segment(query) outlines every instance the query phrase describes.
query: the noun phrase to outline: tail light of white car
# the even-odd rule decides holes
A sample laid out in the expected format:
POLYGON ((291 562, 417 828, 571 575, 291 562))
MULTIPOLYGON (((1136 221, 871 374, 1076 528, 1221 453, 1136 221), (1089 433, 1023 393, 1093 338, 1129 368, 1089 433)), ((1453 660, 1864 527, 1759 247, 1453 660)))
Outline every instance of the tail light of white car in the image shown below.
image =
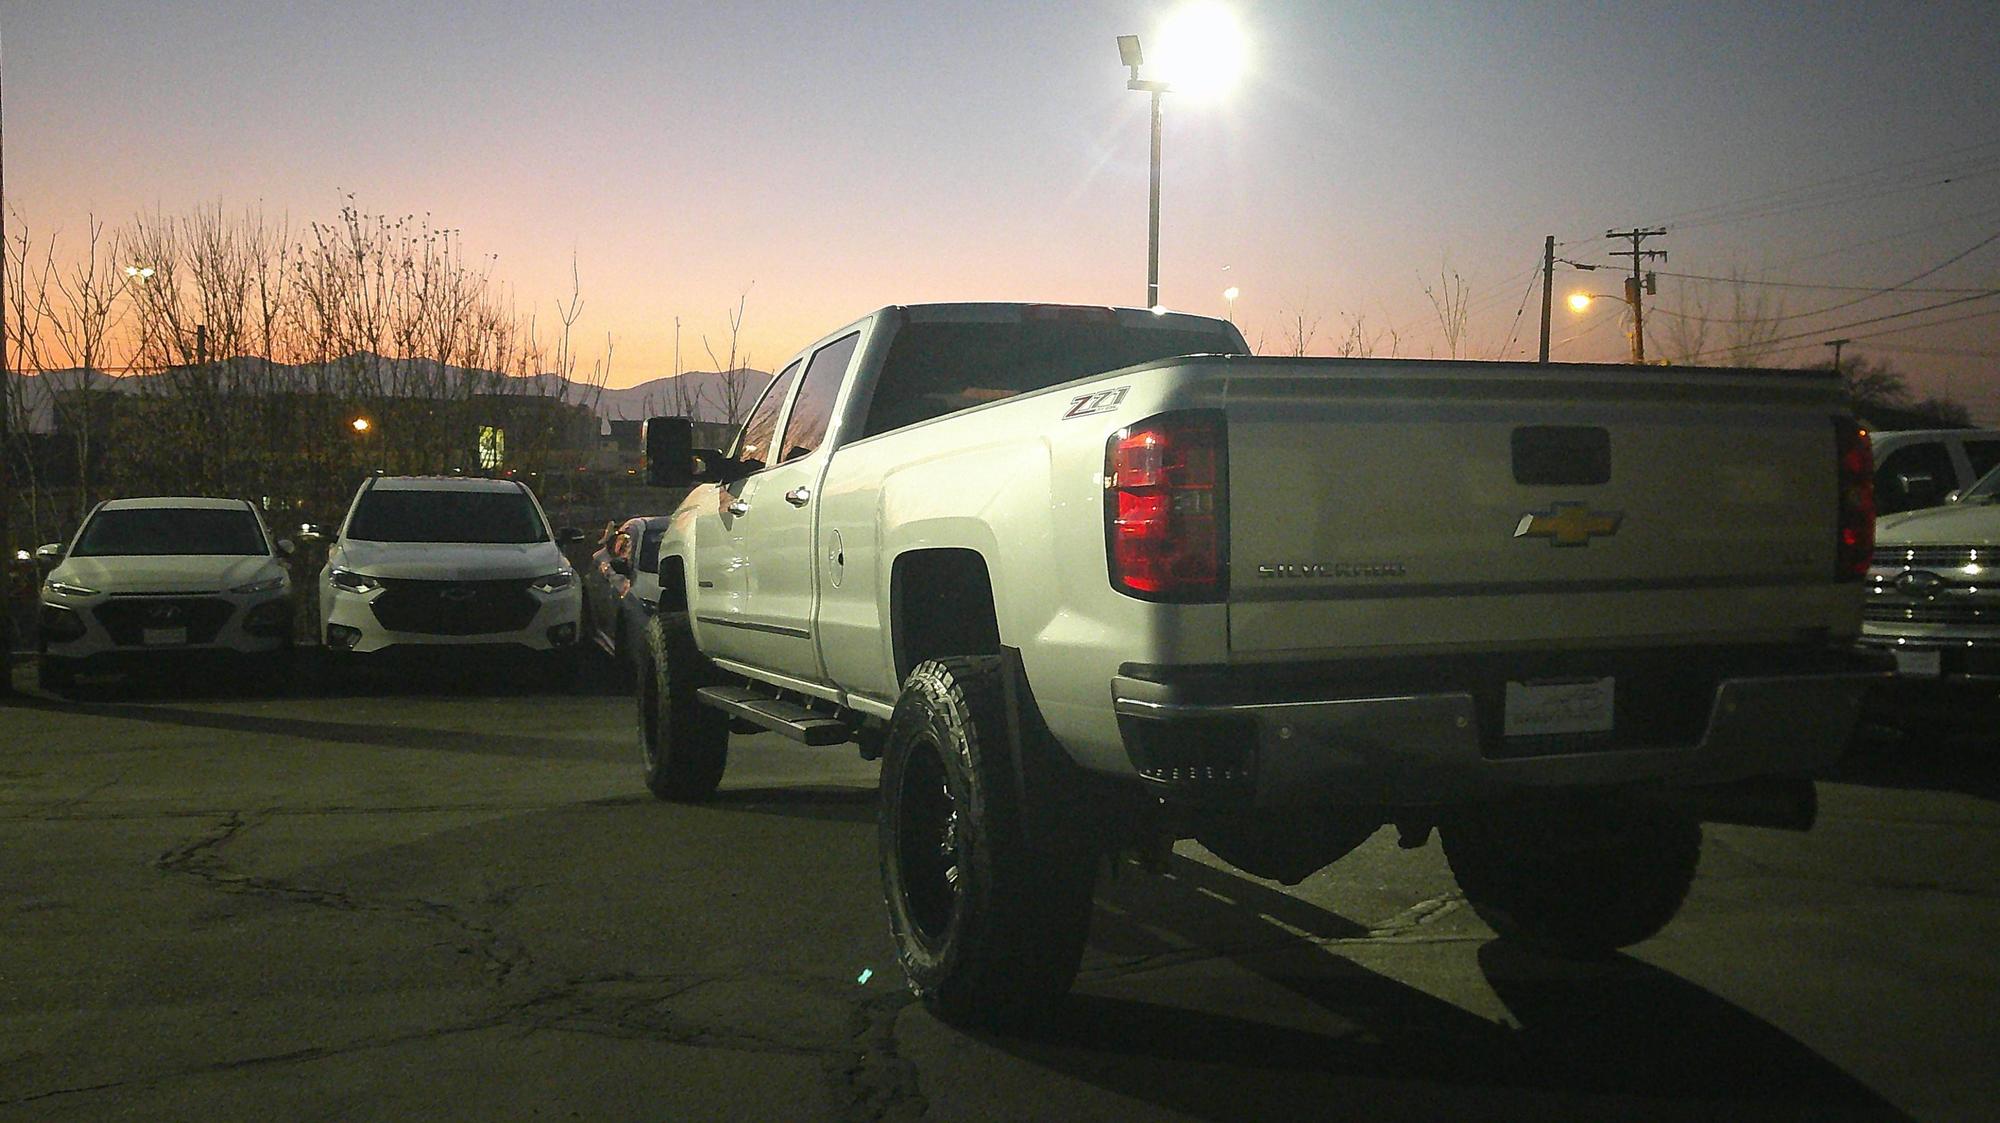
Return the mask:
POLYGON ((1113 588, 1142 600, 1179 602, 1219 602, 1227 597, 1227 471, 1226 424, 1220 411, 1190 410, 1159 414, 1114 433, 1107 442, 1105 472, 1105 518, 1109 575, 1113 588))
POLYGON ((1859 581, 1867 574, 1874 545, 1875 503, 1871 443, 1867 432, 1852 420, 1844 417, 1834 419, 1838 468, 1838 511, 1835 578, 1840 581, 1859 581))

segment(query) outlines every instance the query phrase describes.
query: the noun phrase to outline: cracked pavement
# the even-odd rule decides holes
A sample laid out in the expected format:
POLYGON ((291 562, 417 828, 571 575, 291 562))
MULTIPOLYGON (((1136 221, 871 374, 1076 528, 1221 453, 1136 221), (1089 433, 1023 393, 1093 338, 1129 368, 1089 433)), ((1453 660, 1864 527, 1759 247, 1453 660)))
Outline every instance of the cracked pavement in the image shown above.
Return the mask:
POLYGON ((1588 965, 1549 961, 1495 942, 1457 893, 1434 845, 1403 853, 1388 831, 1295 888, 1254 881, 1183 843, 1161 877, 1123 866, 1101 887, 1085 969, 1060 1021, 1025 1038, 969 1034, 939 1024, 908 998, 890 952, 875 868, 872 766, 852 753, 737 737, 724 793, 709 807, 665 807, 645 796, 629 746, 627 698, 407 689, 379 697, 197 698, 162 689, 65 704, 28 693, 0 712, 0 1119, 1080 1119, 1441 1118, 1979 1118, 2000 1092, 1991 1064, 2000 920, 2000 795, 1968 744, 1913 769, 1909 741, 1878 737, 1848 783, 1823 785, 1824 821, 1811 835, 1712 826, 1691 904, 1666 932, 1627 955, 1588 965))

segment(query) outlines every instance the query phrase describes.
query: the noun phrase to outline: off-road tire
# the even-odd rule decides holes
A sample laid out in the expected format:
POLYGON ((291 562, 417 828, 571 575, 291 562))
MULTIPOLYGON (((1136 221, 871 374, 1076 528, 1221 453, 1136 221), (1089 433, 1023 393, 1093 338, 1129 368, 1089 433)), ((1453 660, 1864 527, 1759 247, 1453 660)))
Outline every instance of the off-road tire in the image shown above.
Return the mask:
MULTIPOLYGON (((906 678, 885 740, 878 825, 881 868, 892 937, 911 989, 935 1015, 952 1024, 1007 1029, 1033 1022, 1051 1012, 1074 981, 1088 932, 1097 856, 1080 831, 1044 826, 1031 838, 1028 823, 1069 817, 1026 815, 1017 787, 999 660, 967 658, 925 661, 906 678)), ((1029 736, 1030 750, 1061 751, 1029 736)), ((1028 799, 1054 798, 1029 783, 1028 799)))
POLYGON ((646 631, 646 647, 635 686, 640 746, 647 786, 657 799, 681 802, 701 802, 713 796, 727 765, 728 719, 725 713, 700 703, 695 692, 713 678, 712 666, 695 646, 685 613, 662 613, 650 619, 646 631))
POLYGON ((1477 914, 1500 936, 1571 958, 1598 958, 1657 934, 1677 913, 1691 885, 1699 859, 1701 828, 1694 816, 1638 795, 1615 794, 1543 804, 1469 809, 1440 823, 1442 847, 1458 884, 1477 914))

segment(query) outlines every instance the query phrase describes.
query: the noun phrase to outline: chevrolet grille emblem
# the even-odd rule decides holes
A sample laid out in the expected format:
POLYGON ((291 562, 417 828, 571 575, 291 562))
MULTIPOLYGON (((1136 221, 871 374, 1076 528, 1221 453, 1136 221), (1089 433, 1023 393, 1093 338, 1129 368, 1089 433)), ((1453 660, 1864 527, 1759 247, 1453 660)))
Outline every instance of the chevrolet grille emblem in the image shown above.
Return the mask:
POLYGON ((1587 545, 1590 538, 1615 535, 1622 521, 1622 512, 1601 512, 1589 510, 1588 504, 1580 502, 1554 502, 1547 511, 1529 513, 1522 516, 1514 531, 1514 538, 1548 538, 1555 547, 1578 547, 1587 545))

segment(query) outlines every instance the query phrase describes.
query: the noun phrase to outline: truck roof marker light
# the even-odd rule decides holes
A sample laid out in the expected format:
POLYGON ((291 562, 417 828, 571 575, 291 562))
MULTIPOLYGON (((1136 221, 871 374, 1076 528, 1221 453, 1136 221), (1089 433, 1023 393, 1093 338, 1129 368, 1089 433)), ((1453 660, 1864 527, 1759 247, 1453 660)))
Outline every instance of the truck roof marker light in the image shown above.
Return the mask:
POLYGON ((1222 416, 1216 411, 1192 410, 1159 415, 1113 433, 1106 442, 1105 517, 1109 577, 1114 588, 1133 596, 1154 601, 1214 602, 1226 599, 1226 430, 1222 416))

